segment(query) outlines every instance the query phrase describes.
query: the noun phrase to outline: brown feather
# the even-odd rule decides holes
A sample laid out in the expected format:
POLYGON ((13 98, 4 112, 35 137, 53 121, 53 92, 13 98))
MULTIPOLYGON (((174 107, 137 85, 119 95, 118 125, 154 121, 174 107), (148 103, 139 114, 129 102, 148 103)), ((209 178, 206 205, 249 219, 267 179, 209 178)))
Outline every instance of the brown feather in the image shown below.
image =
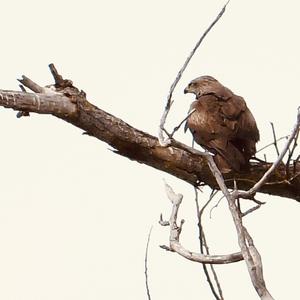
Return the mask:
POLYGON ((191 104, 191 109, 195 109, 195 112, 188 118, 186 126, 190 129, 196 142, 205 148, 215 153, 215 160, 220 170, 224 173, 234 170, 239 172, 249 167, 249 159, 256 153, 256 143, 259 139, 259 134, 254 117, 248 108, 243 98, 236 95, 213 78, 209 76, 203 76, 193 80, 185 90, 185 93, 189 92, 196 94, 196 100, 191 104))

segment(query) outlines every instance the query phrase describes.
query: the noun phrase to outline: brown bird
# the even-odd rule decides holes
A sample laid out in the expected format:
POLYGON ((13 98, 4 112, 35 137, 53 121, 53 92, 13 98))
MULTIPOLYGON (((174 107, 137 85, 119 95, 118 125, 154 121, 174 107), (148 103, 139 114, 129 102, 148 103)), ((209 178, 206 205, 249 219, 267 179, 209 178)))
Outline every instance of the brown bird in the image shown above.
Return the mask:
POLYGON ((259 140, 259 132, 254 118, 242 97, 236 95, 211 76, 202 76, 191 81, 184 91, 184 93, 195 93, 196 99, 191 106, 190 111, 195 110, 187 119, 185 130, 189 128, 196 142, 203 147, 215 154, 214 158, 217 165, 222 173, 227 173, 233 170, 239 172, 249 169, 249 160, 256 152, 256 144, 259 140))

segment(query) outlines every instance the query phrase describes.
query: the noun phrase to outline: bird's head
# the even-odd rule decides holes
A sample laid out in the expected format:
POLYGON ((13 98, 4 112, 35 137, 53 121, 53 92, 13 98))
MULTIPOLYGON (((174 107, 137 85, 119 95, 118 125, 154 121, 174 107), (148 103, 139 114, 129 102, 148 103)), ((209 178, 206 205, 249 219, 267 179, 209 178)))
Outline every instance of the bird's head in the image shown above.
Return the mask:
POLYGON ((192 80, 184 90, 184 93, 192 93, 196 95, 196 97, 199 97, 205 94, 209 94, 214 93, 222 87, 223 87, 216 79, 211 76, 202 76, 192 80))

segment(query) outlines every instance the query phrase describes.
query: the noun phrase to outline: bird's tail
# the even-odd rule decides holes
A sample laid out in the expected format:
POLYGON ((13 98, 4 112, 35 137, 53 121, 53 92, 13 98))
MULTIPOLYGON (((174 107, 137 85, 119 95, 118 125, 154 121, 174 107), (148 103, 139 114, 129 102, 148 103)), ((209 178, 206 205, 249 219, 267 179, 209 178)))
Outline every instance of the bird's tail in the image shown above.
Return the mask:
POLYGON ((216 154, 214 158, 216 163, 218 167, 222 173, 228 173, 233 170, 239 172, 243 169, 247 162, 245 158, 241 152, 231 143, 227 141, 226 143, 224 140, 215 140, 210 142, 210 147, 215 150, 216 154))

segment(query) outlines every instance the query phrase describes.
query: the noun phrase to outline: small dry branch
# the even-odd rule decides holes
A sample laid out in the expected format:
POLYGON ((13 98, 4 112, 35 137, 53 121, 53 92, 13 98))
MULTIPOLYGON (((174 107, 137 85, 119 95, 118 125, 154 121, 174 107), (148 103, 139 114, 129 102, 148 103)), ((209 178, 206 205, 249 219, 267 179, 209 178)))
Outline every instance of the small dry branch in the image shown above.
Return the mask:
POLYGON ((242 260, 242 256, 240 252, 226 255, 209 255, 198 253, 193 252, 188 250, 182 246, 179 240, 184 220, 181 220, 180 225, 177 225, 177 217, 179 208, 182 202, 183 196, 179 194, 174 193, 173 189, 167 184, 165 184, 166 192, 167 195, 172 204, 172 212, 169 221, 163 221, 161 216, 159 223, 163 226, 170 226, 169 246, 163 246, 171 251, 175 252, 189 260, 200 263, 207 264, 224 264, 233 263, 242 260))
POLYGON ((247 230, 244 226, 242 220, 242 216, 237 202, 238 198, 238 194, 236 190, 231 193, 228 190, 226 186, 222 175, 218 169, 212 157, 208 155, 208 163, 212 172, 216 178, 222 192, 226 198, 228 203, 229 209, 231 213, 236 229, 238 237, 238 242, 244 259, 248 268, 248 271, 253 285, 256 291, 262 300, 273 300, 273 299, 266 287, 265 282, 263 277, 262 266, 261 258, 259 253, 255 246, 251 237, 247 230))
POLYGON ((285 145, 283 149, 279 154, 277 159, 272 165, 265 173, 259 181, 251 188, 247 191, 237 191, 237 193, 236 198, 240 197, 241 198, 248 198, 248 199, 254 196, 256 192, 260 191, 261 187, 266 183, 272 174, 276 169, 282 161, 283 158, 287 152, 290 148, 291 143, 294 141, 296 136, 298 135, 300 123, 300 107, 298 107, 297 117, 296 118, 296 122, 288 139, 287 140, 285 145))

